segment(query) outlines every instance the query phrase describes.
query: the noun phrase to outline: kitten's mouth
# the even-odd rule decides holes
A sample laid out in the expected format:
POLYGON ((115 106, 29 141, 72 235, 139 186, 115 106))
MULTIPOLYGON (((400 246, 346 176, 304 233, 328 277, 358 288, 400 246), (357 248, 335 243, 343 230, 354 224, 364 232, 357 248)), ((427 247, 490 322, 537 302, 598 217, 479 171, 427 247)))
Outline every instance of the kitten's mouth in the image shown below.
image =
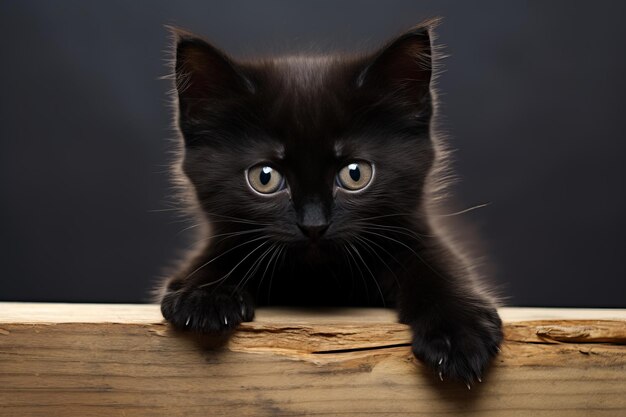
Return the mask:
POLYGON ((330 248, 329 242, 324 239, 318 239, 314 240, 310 240, 303 243, 300 248, 304 257, 308 259, 314 260, 321 257, 326 255, 330 248))

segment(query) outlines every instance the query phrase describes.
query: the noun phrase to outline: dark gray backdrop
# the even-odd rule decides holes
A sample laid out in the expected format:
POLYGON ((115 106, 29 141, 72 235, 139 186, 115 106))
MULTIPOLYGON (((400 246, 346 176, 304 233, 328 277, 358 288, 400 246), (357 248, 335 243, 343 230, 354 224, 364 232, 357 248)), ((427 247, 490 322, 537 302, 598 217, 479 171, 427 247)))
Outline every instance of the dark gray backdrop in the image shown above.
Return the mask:
POLYGON ((626 306, 625 230, 626 194, 625 186, 626 2, 616 1, 480 1, 476 2, 386 1, 184 1, 0 1, 0 300, 111 301, 144 301, 162 266, 189 242, 182 222, 166 210, 169 121, 166 94, 169 85, 157 78, 164 73, 165 23, 174 23, 204 35, 236 56, 304 50, 345 50, 369 48, 426 17, 445 16, 438 35, 451 55, 440 80, 446 128, 457 151, 457 172, 463 181, 455 188, 463 207, 488 202, 492 205, 465 215, 479 228, 490 254, 496 280, 513 305, 594 306, 626 306))

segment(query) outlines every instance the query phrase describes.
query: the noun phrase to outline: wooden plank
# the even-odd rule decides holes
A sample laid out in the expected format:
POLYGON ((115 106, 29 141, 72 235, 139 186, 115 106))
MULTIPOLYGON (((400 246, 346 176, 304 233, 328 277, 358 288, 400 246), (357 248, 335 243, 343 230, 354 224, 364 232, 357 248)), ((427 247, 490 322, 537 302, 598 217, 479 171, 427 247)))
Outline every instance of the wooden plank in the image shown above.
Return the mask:
POLYGON ((0 416, 265 416, 337 415, 490 416, 626 416, 626 310, 530 309, 501 309, 505 324, 506 343, 492 368, 470 392, 461 384, 438 380, 411 357, 409 345, 411 335, 406 326, 395 323, 395 313, 379 309, 315 310, 260 309, 257 321, 244 324, 227 340, 176 333, 163 323, 156 305, 0 303, 0 416))

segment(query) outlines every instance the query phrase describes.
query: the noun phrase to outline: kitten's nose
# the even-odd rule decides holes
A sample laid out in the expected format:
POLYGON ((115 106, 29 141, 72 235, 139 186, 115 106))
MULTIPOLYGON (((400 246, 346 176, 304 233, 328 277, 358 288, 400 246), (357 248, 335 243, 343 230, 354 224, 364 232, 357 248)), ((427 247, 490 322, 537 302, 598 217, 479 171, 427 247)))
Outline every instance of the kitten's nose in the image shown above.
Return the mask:
POLYGON ((304 235, 308 237, 313 240, 319 239, 325 232, 328 228, 329 225, 327 224, 312 226, 307 226, 298 224, 298 226, 304 235))
POLYGON ((310 239, 315 240, 321 237, 325 233, 329 226, 329 223, 327 217, 321 204, 317 203, 308 203, 303 206, 301 210, 301 216, 300 220, 297 224, 302 233, 310 239))

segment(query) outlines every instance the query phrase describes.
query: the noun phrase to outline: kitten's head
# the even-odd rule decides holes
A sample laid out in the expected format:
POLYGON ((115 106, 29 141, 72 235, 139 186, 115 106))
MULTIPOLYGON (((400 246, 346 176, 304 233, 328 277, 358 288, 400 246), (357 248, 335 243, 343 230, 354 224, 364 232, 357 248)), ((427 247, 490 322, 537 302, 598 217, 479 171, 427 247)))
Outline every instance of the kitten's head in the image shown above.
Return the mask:
POLYGON ((418 215, 426 179, 433 165, 434 149, 430 134, 430 123, 434 105, 431 91, 432 69, 431 32, 433 21, 413 28, 374 53, 364 56, 294 56, 250 62, 238 62, 204 41, 188 33, 177 31, 175 70, 178 105, 178 124, 184 140, 183 171, 192 184, 205 216, 219 231, 227 232, 232 229, 260 229, 269 239, 295 246, 316 247, 353 237, 369 224, 418 215))

